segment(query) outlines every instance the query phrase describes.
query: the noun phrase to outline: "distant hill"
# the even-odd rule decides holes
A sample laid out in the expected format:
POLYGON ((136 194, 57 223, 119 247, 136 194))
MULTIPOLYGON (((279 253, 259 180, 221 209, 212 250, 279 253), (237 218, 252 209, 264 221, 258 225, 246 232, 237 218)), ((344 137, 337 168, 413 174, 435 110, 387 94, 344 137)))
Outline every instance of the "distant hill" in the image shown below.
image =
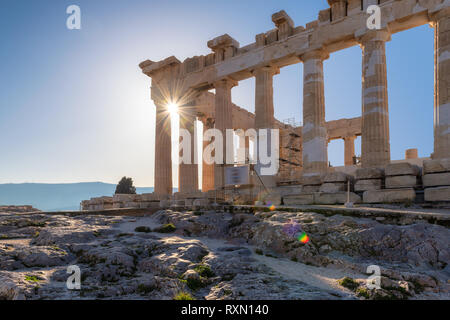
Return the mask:
MULTIPOLYGON (((26 183, 24 184, 0 184, 0 205, 31 205, 36 208, 45 211, 54 211, 79 210, 80 202, 94 197, 107 196, 112 196, 115 191, 116 185, 97 182, 92 183, 55 184, 26 183)), ((138 194, 154 192, 152 187, 147 188, 136 188, 138 194)))

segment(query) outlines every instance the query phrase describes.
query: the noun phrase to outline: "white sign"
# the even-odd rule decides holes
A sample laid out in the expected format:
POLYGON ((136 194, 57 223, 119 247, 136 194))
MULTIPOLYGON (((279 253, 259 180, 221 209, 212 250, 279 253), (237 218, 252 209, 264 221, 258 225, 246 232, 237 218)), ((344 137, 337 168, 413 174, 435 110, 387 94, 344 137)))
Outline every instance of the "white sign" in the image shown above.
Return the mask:
POLYGON ((249 184, 249 166, 238 166, 236 167, 227 167, 225 171, 225 185, 229 186, 240 185, 245 185, 249 184))

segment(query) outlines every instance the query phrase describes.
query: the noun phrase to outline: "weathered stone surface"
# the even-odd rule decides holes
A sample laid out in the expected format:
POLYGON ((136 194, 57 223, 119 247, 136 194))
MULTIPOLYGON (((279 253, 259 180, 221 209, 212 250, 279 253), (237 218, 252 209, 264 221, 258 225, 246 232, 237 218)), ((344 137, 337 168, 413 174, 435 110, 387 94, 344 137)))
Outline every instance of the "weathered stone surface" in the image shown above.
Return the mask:
POLYGON ((369 179, 365 180, 358 180, 355 184, 354 190, 359 192, 362 191, 376 190, 380 190, 382 187, 382 179, 369 179))
POLYGON ((346 182, 351 179, 351 176, 348 175, 342 172, 330 172, 332 173, 328 173, 323 180, 325 184, 326 183, 341 182, 346 182))
POLYGON ((426 174, 437 173, 450 172, 450 159, 435 159, 431 160, 427 160, 423 162, 423 173, 426 174))
POLYGON ((319 185, 304 185, 302 189, 302 192, 305 193, 310 193, 319 192, 321 186, 319 185))
POLYGON ((439 173, 427 174, 423 176, 423 183, 424 187, 443 186, 450 186, 450 172, 445 172, 447 173, 439 173))
POLYGON ((370 179, 379 179, 384 177, 384 170, 380 168, 361 168, 356 170, 356 178, 357 180, 370 179))
POLYGON ((296 212, 271 211, 261 210, 251 214, 240 212, 233 213, 209 211, 189 212, 170 210, 162 210, 149 217, 116 217, 97 215, 67 216, 54 214, 25 216, 18 214, 0 214, 0 233, 13 237, 32 223, 40 234, 35 239, 32 234, 22 236, 17 241, 0 239, 0 299, 28 299, 32 300, 83 299, 172 300, 179 292, 187 292, 197 299, 225 299, 229 300, 256 299, 353 299, 356 295, 335 284, 317 279, 340 279, 348 275, 355 279, 366 279, 367 262, 383 266, 382 284, 387 288, 378 295, 406 299, 405 290, 412 298, 431 299, 448 299, 450 292, 446 267, 450 262, 449 229, 444 227, 423 222, 402 225, 392 224, 387 219, 380 223, 374 219, 312 213, 301 209, 296 212), (67 264, 78 265, 82 272, 82 292, 66 290, 67 264), (311 243, 301 244, 287 226, 296 223, 311 239, 311 243), (167 234, 137 231, 146 228, 153 230, 170 223, 176 227, 175 233, 167 234))
POLYGON ((363 195, 363 203, 393 203, 414 202, 416 195, 414 189, 410 188, 405 188, 403 189, 392 189, 365 191, 363 195))
MULTIPOLYGON (((345 204, 347 201, 347 192, 329 193, 325 193, 319 192, 321 193, 315 193, 314 196, 314 203, 317 204, 329 205, 340 204, 345 204)), ((350 202, 355 203, 360 203, 361 201, 361 197, 352 192, 350 192, 350 202)))
POLYGON ((413 175, 403 175, 401 176, 390 176, 386 177, 385 181, 385 185, 386 189, 406 188, 417 187, 419 181, 417 176, 413 175))
POLYGON ((309 186, 311 185, 318 186, 316 185, 320 186, 323 182, 322 176, 318 175, 311 175, 309 176, 302 176, 300 180, 300 183, 304 186, 309 186))
POLYGON ((388 176, 393 176, 410 175, 414 175, 416 176, 420 174, 420 169, 418 166, 410 164, 411 163, 403 162, 405 163, 400 163, 390 164, 386 167, 385 171, 385 175, 388 176))
POLYGON ((347 189, 347 183, 343 182, 336 182, 334 183, 325 183, 320 187, 319 192, 330 193, 346 191, 347 189))
POLYGON ((142 202, 158 202, 160 201, 160 197, 157 195, 153 193, 149 193, 151 194, 144 194, 140 195, 139 200, 142 202))
POLYGON ((310 194, 291 195, 283 197, 283 201, 285 205, 304 205, 313 204, 314 202, 314 194, 312 193, 308 193, 310 194))
POLYGON ((425 201, 432 202, 450 202, 450 187, 438 187, 436 188, 429 188, 425 189, 425 201))

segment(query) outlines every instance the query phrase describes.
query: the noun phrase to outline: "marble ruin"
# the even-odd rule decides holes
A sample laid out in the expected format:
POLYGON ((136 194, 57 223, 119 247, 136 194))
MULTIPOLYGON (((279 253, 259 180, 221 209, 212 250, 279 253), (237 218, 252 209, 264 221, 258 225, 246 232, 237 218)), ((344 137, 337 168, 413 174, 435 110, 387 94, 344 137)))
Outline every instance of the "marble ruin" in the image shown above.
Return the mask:
MULTIPOLYGON (((212 52, 208 55, 189 58, 182 62, 173 56, 158 62, 147 60, 140 64, 143 73, 152 79, 151 96, 156 106, 155 193, 151 195, 131 196, 117 195, 113 198, 92 200, 83 204, 84 208, 93 208, 97 203, 116 208, 124 207, 169 206, 174 204, 199 205, 213 201, 219 195, 220 200, 230 201, 232 194, 239 193, 238 199, 246 203, 270 201, 275 204, 343 204, 347 202, 347 187, 351 188, 350 201, 354 203, 405 203, 424 202, 437 204, 450 201, 450 0, 327 0, 330 7, 319 12, 318 19, 298 27, 284 10, 271 16, 275 29, 256 35, 254 43, 243 47, 226 33, 206 43, 212 52), (405 160, 391 161, 390 149, 388 91, 385 42, 392 40, 390 35, 428 23, 435 31, 434 153, 428 158, 419 160, 416 149, 406 151, 405 160), (181 117, 180 126, 194 132, 194 120, 202 121, 205 129, 215 127, 223 132, 227 129, 280 129, 280 169, 278 175, 261 177, 270 192, 264 199, 260 195, 261 187, 252 175, 252 185, 229 190, 224 185, 224 165, 203 165, 203 189, 199 190, 198 165, 180 165, 179 192, 173 195, 170 115, 167 115, 167 105, 175 100, 179 105, 181 117), (362 110, 360 118, 325 121, 325 95, 323 63, 333 52, 360 45, 362 58, 362 110), (303 126, 283 123, 274 118, 273 79, 285 66, 303 63, 303 126), (230 91, 241 81, 255 77, 255 115, 233 104, 230 91), (329 167, 327 145, 333 139, 343 139, 345 143, 345 167, 329 167), (365 11, 369 5, 378 5, 381 10, 381 28, 373 30, 366 27, 369 14, 365 11), (356 159, 354 141, 361 135, 361 157, 356 159)), ((248 153, 250 138, 243 138, 248 153)))

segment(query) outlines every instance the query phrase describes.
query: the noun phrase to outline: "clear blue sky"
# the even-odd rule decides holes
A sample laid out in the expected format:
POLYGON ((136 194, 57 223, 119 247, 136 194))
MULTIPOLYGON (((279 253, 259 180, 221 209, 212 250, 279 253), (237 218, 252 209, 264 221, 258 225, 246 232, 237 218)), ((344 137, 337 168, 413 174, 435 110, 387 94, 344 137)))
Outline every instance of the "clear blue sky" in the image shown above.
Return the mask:
MULTIPOLYGON (((145 59, 158 60, 175 54, 181 61, 188 57, 209 53, 206 42, 221 34, 228 33, 244 45, 254 42, 255 35, 272 29, 271 14, 284 8, 298 26, 317 19, 318 12, 328 6, 326 0, 268 0, 264 1, 248 0, 215 1, 211 0, 174 1, 162 0, 41 0, 37 1, 15 0, 0 0, 0 183, 101 181, 115 183, 124 175, 133 177, 137 186, 153 186, 154 107, 149 97, 150 79, 141 73, 138 64, 145 59), (72 4, 80 5, 82 13, 82 30, 67 30, 66 25, 66 7, 72 4)), ((392 159, 403 159, 405 149, 418 147, 420 156, 428 156, 433 150, 433 28, 422 26, 393 36, 387 47, 392 159)), ((361 116, 361 48, 355 47, 334 54, 325 63, 326 118, 330 120, 361 116)), ((279 120, 294 117, 301 122, 302 108, 302 64, 284 68, 275 80, 275 115, 279 120)), ((233 90, 233 101, 250 111, 254 111, 254 80, 246 80, 233 90)), ((329 148, 329 158, 333 165, 343 165, 343 142, 332 142, 329 148)), ((361 145, 357 142, 357 154, 361 145)))

